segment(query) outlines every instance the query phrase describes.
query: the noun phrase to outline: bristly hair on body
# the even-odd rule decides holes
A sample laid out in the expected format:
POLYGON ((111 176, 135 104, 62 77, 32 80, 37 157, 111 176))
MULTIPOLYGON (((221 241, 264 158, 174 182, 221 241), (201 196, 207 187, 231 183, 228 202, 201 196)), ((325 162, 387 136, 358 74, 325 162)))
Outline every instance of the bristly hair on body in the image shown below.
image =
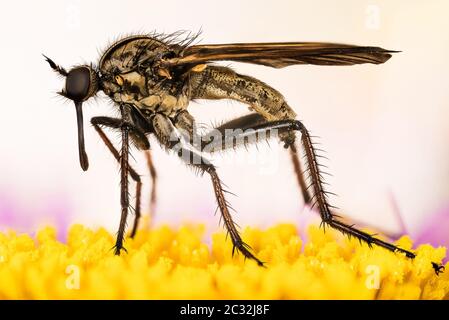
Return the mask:
POLYGON ((181 51, 185 49, 193 44, 197 41, 199 42, 199 38, 202 33, 202 28, 196 32, 194 32, 187 30, 179 30, 169 33, 162 33, 155 31, 148 32, 144 32, 124 33, 117 36, 107 42, 107 45, 102 48, 97 50, 100 59, 113 45, 126 39, 136 37, 143 36, 151 38, 156 41, 160 41, 168 46, 178 46, 181 51))

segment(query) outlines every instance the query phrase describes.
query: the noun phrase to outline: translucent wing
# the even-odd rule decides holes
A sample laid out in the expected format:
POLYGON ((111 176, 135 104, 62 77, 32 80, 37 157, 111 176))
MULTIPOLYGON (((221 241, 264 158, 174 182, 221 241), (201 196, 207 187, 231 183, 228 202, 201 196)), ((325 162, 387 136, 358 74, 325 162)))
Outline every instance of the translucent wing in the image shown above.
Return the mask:
POLYGON ((190 65, 191 66, 214 61, 235 61, 263 65, 278 68, 299 64, 328 65, 350 65, 367 63, 376 64, 384 63, 391 57, 391 53, 397 52, 377 47, 370 47, 331 43, 309 42, 292 42, 288 43, 242 43, 228 44, 198 45, 190 46, 181 51, 178 56, 164 61, 162 64, 167 67, 182 66, 190 65))

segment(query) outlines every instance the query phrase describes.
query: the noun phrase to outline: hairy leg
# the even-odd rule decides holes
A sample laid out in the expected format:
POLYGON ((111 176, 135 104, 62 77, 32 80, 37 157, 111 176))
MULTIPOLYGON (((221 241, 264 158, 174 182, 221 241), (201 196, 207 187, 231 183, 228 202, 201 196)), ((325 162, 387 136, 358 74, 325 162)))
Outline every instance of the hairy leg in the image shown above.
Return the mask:
POLYGON ((127 218, 129 210, 129 198, 128 183, 129 165, 128 161, 129 153, 129 127, 124 123, 121 128, 121 134, 122 144, 120 158, 120 172, 121 180, 120 178, 121 194, 120 198, 121 206, 121 217, 120 222, 115 248, 115 254, 119 256, 122 249, 126 250, 123 246, 123 242, 125 231, 127 218))
POLYGON ((229 211, 229 207, 225 195, 225 191, 214 166, 205 158, 190 144, 184 140, 179 132, 172 123, 170 119, 158 113, 153 119, 153 126, 155 130, 155 134, 159 142, 168 149, 175 151, 180 158, 188 165, 193 167, 201 173, 207 172, 211 179, 218 205, 227 230, 233 243, 233 255, 236 249, 247 258, 255 260, 261 266, 264 264, 250 251, 250 247, 242 240, 229 211))
MULTIPOLYGON (((131 233, 131 237, 134 237, 138 226, 138 222, 141 215, 141 193, 142 183, 139 174, 129 165, 129 173, 132 178, 136 183, 136 191, 135 214, 135 218, 133 228, 131 233)), ((100 117, 96 117, 91 119, 91 121, 95 129, 116 160, 120 163, 120 155, 119 151, 115 148, 110 140, 101 128, 100 126, 105 124, 101 122, 100 117)), ((119 121, 119 119, 113 119, 119 121)))
MULTIPOLYGON (((120 153, 114 146, 102 129, 102 127, 106 127, 114 129, 119 129, 121 130, 124 125, 124 121, 121 119, 106 117, 93 117, 91 122, 97 132, 114 157, 119 163, 121 166, 121 174, 123 174, 122 163, 122 158, 120 153)), ((131 237, 134 237, 138 228, 138 224, 141 216, 141 193, 142 183, 139 175, 128 163, 125 169, 136 183, 135 219, 131 233, 131 237)), ((149 149, 149 141, 141 131, 130 123, 128 123, 127 136, 131 136, 132 140, 141 147, 145 149, 149 149)), ((117 242, 122 246, 122 240, 117 242)), ((120 179, 124 179, 122 175, 120 179)), ((128 187, 126 182, 126 188, 128 187)))
MULTIPOLYGON (((318 206, 319 212, 321 216, 323 224, 338 230, 346 235, 353 236, 369 245, 377 245, 394 252, 400 252, 411 258, 415 257, 414 253, 382 240, 374 237, 371 235, 341 221, 331 211, 327 198, 327 193, 324 189, 319 165, 317 159, 316 151, 314 147, 309 133, 305 127, 300 121, 294 120, 283 120, 268 122, 260 122, 250 126, 244 126, 240 118, 230 122, 232 123, 242 125, 245 129, 249 128, 253 130, 244 130, 238 131, 232 134, 225 134, 223 129, 228 126, 221 126, 217 129, 224 134, 220 134, 221 140, 205 135, 202 148, 214 152, 258 142, 272 136, 274 129, 279 136, 285 133, 299 131, 301 134, 301 140, 306 154, 307 164, 307 171, 309 172, 311 180, 311 186, 313 204, 318 206)), ((432 263, 436 273, 442 272, 443 268, 439 264, 432 263)))

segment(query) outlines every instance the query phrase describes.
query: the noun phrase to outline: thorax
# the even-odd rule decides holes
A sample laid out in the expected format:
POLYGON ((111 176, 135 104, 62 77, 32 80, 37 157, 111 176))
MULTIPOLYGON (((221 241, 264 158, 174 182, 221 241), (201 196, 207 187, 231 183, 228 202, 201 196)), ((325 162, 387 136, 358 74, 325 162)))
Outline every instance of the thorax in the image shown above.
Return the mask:
POLYGON ((162 42, 146 36, 133 36, 135 37, 126 38, 116 43, 105 52, 100 61, 101 85, 103 91, 114 101, 118 103, 129 103, 146 112, 160 112, 170 116, 187 107, 189 100, 189 90, 187 81, 176 79, 169 79, 160 75, 155 72, 153 62, 161 56, 170 52, 170 49, 162 42))

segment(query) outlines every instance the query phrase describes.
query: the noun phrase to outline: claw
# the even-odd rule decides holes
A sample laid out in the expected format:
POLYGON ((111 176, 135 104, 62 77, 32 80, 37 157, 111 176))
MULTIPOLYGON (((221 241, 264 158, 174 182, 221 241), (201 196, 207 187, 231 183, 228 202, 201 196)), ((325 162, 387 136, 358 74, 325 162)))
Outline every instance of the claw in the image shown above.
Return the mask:
POLYGON ((112 248, 110 249, 114 249, 114 254, 118 256, 120 256, 121 251, 122 249, 125 253, 129 253, 128 252, 126 248, 121 246, 116 245, 112 248))
POLYGON ((235 251, 239 251, 240 252, 244 255, 245 259, 248 258, 253 260, 261 267, 265 267, 266 269, 265 262, 260 261, 255 255, 251 253, 251 247, 247 244, 244 242, 238 242, 240 243, 235 243, 233 246, 232 256, 234 256, 235 251))

